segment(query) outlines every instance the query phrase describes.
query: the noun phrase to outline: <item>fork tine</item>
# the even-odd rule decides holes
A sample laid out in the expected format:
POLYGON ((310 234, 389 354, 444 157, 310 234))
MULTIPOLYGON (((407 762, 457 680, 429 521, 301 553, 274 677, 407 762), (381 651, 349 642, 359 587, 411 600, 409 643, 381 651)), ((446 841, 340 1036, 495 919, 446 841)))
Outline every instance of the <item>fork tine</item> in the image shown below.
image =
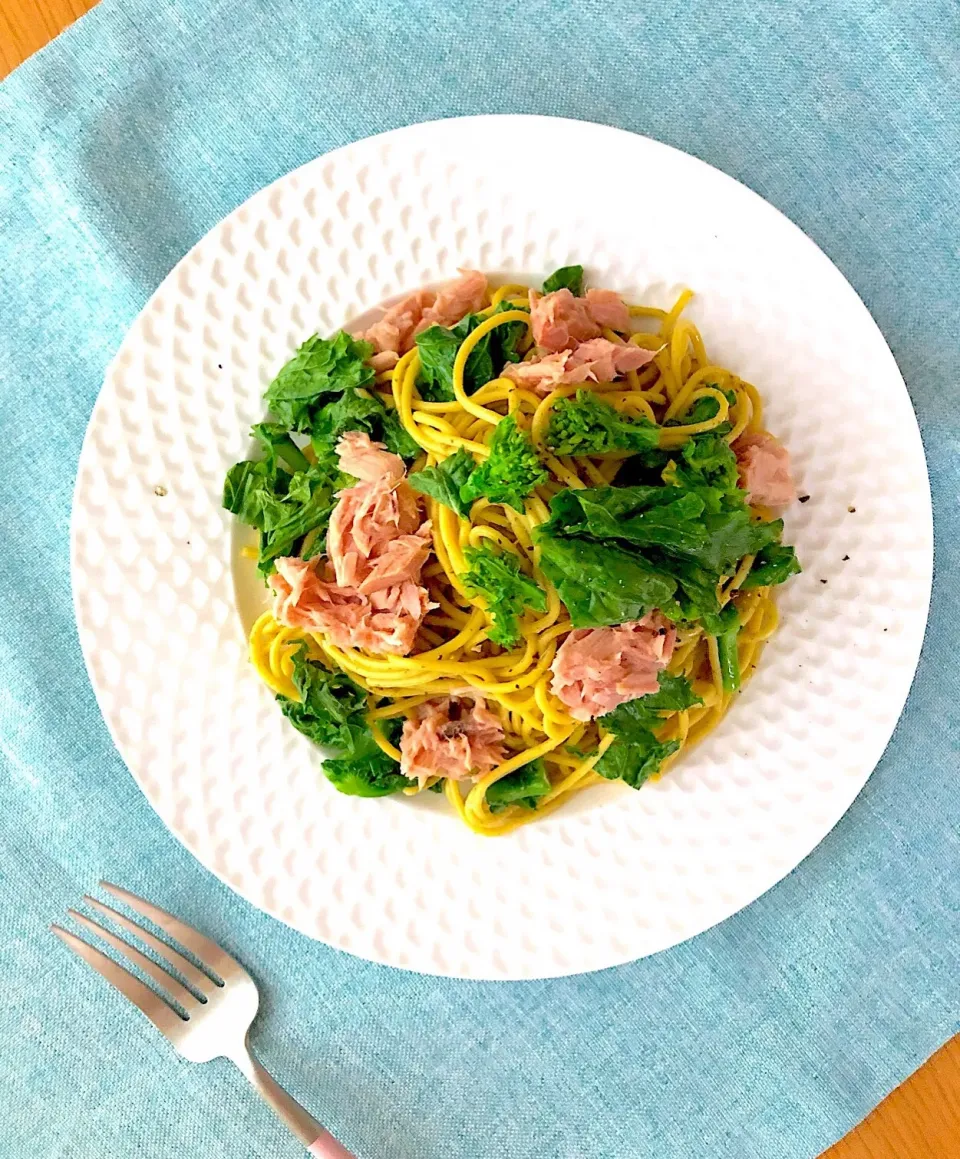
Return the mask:
POLYGON ((55 924, 50 928, 66 945, 91 966, 106 980, 141 1010, 144 1015, 166 1036, 175 1042, 179 1032, 184 1025, 184 1020, 158 995, 128 971, 97 949, 70 932, 55 924))
POLYGON ((244 972, 242 967, 217 944, 173 915, 135 894, 107 881, 100 881, 101 887, 159 926, 193 953, 205 965, 225 979, 226 975, 237 970, 244 972))
POLYGON ((161 987, 189 1013, 201 1004, 194 994, 169 973, 140 951, 98 923, 73 909, 68 909, 67 913, 85 928, 108 943, 121 954, 140 968, 161 987))
POLYGON ((182 975, 186 978, 192 987, 205 995, 215 984, 207 975, 181 954, 166 943, 112 907, 101 902, 89 895, 84 895, 83 902, 105 915, 150 947, 182 975))

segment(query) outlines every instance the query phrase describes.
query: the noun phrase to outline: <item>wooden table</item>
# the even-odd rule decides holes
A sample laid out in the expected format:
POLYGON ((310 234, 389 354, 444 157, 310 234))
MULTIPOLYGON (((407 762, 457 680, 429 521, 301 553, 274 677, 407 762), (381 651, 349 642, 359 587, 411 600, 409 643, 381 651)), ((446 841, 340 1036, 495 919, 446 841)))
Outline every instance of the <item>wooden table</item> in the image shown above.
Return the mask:
MULTIPOLYGON (((822 1159, 960 1159, 960 1039, 960 1035, 948 1043, 911 1077, 892 1093, 857 1127, 825 1153, 822 1159)), ((0 0, 0 79, 92 7, 98 0, 0 0)))

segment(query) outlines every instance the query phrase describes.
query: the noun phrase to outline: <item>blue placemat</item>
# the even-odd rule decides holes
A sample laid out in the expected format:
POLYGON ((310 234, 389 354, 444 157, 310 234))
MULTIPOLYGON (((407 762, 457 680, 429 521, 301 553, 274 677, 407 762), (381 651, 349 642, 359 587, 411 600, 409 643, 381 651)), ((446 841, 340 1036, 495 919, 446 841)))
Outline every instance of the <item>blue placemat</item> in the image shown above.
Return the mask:
MULTIPOLYGON (((292 1157, 300 1153, 226 1062, 193 1068, 46 932, 46 924, 103 875, 129 884, 197 923, 239 954, 264 984, 264 1014, 253 1037, 269 1066, 364 1159, 809 1159, 848 1129, 958 1027, 960 912, 958 805, 960 518, 958 281, 960 277, 960 140, 956 104, 960 26, 955 4, 852 0, 791 6, 762 0, 665 0, 654 7, 618 0, 299 2, 290 0, 108 0, 0 87, 0 520, 0 747, 0 1155, 15 1157, 292 1157), (262 185, 328 148, 415 120, 486 111, 528 111, 600 120, 652 135, 701 156, 757 189, 812 234, 861 292, 892 345, 919 413, 932 474, 938 533, 937 585, 925 653, 906 713, 883 761, 847 817, 798 871, 743 913, 687 944, 631 966, 561 981, 510 985, 445 982, 369 965, 315 944, 259 914, 215 881, 164 831, 111 747, 82 667, 71 618, 67 549, 71 488, 83 430, 107 361, 155 284, 211 225, 262 185)), ((538 181, 549 172, 534 142, 507 143, 490 166, 538 181)), ((571 180, 594 180, 583 158, 561 166, 571 180)))

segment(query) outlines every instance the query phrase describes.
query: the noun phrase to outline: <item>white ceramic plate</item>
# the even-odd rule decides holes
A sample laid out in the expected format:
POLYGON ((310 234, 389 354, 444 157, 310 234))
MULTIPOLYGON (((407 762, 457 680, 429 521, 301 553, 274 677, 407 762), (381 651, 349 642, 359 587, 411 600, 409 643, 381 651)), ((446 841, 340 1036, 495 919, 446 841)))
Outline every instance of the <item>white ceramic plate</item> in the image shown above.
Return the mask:
POLYGON ((102 711, 122 756, 160 816, 201 861, 250 901, 310 935, 364 957, 419 971, 473 978, 533 978, 597 969, 655 952, 700 932, 751 902, 795 866, 838 821, 878 761, 901 711, 920 651, 931 583, 932 542, 930 498, 920 437, 903 381, 881 334, 849 284, 808 238, 760 198, 722 173, 661 144, 606 127, 547 118, 484 117, 419 125, 360 142, 309 163, 256 195, 209 233, 167 277, 129 332, 106 377, 82 450, 73 517, 73 581, 81 644, 102 711), (614 785, 592 790, 545 820, 498 840, 473 836, 436 800, 359 800, 337 794, 322 776, 318 754, 287 723, 246 661, 245 634, 263 596, 240 581, 232 522, 219 506, 223 473, 248 451, 248 428, 263 414, 262 390, 297 345, 314 331, 329 332, 393 295, 453 275, 460 264, 535 279, 574 260, 587 265, 591 282, 661 306, 684 284, 698 291, 692 312, 715 359, 757 384, 768 404, 768 424, 790 447, 806 502, 787 513, 787 533, 806 569, 781 592, 782 625, 742 699, 712 736, 665 779, 638 792, 614 785), (616 180, 514 181, 489 162, 510 139, 537 142, 542 155, 615 158, 616 180))

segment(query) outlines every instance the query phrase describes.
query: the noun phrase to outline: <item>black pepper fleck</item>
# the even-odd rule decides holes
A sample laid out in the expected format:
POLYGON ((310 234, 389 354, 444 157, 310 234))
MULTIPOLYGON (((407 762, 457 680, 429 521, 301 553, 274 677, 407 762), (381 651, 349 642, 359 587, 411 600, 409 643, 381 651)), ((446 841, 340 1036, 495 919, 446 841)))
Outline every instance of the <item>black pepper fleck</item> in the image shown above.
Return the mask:
POLYGON ((828 583, 827 579, 820 578, 820 583, 825 585, 828 583))
POLYGON ((889 631, 887 630, 889 629, 885 627, 883 630, 885 632, 889 631))
POLYGON ((845 555, 841 558, 843 562, 849 561, 850 557, 849 555, 845 555))
POLYGON ((218 369, 222 370, 223 368, 222 364, 218 364, 218 369))
POLYGON ((810 500, 811 496, 809 494, 800 496, 798 500, 801 504, 808 502, 810 500))

